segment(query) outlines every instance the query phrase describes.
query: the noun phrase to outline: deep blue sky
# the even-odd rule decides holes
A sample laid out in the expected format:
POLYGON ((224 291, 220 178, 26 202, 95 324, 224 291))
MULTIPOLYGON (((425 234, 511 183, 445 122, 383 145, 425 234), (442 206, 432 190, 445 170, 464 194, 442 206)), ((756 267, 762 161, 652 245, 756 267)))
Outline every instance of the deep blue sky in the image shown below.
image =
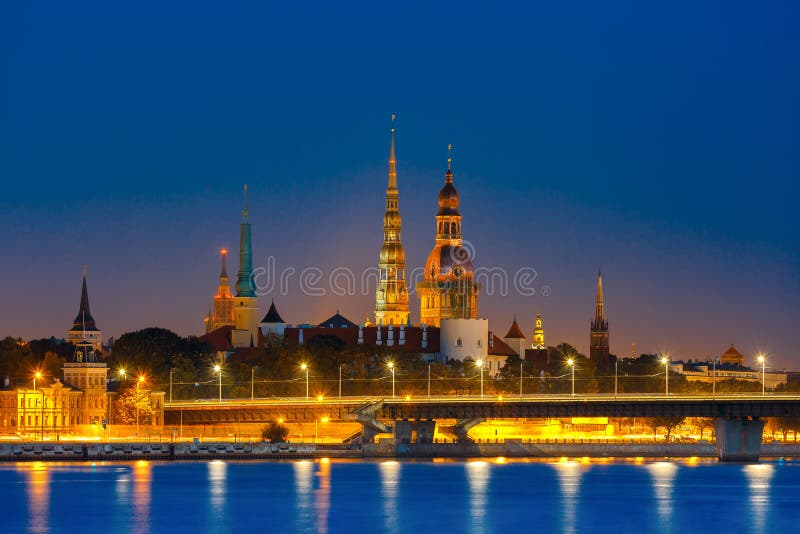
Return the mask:
MULTIPOLYGON (((489 3, 230 3, 4 2, 0 8, 0 230, 2 240, 0 335, 62 336, 77 311, 81 266, 88 263, 93 314, 108 336, 155 324, 186 334, 198 332, 216 283, 219 246, 237 249, 242 183, 249 182, 256 265, 274 255, 279 266, 364 269, 376 265, 380 246, 390 113, 397 113, 398 168, 408 270, 421 265, 433 244, 435 197, 443 181, 447 143, 454 143, 455 184, 461 193, 464 235, 477 247, 476 266, 537 269, 536 287, 550 286, 551 296, 483 296, 479 310, 502 335, 515 313, 529 334, 537 308, 543 313, 548 343, 567 341, 586 351, 598 264, 603 268, 613 353, 666 350, 680 358, 720 354, 732 342, 748 356, 763 348, 778 366, 800 367, 800 240, 797 210, 800 170, 800 36, 795 2, 671 2, 658 6, 634 1, 518 3, 497 7, 489 3)), ((275 298, 286 321, 318 322, 339 308, 356 322, 372 311, 373 297, 302 296, 294 283, 292 294, 275 298)))

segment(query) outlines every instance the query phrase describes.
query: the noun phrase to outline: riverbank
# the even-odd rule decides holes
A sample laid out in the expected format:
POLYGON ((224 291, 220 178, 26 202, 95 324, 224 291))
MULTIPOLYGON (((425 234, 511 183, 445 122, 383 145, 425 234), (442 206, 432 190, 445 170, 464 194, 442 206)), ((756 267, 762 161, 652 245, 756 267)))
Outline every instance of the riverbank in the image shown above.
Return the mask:
MULTIPOLYGON (((225 459, 234 460, 274 460, 332 458, 475 458, 483 457, 532 458, 717 458, 717 449, 712 443, 526 443, 510 440, 502 443, 395 444, 389 443, 354 445, 319 445, 304 443, 215 443, 193 442, 169 443, 94 443, 88 444, 0 443, 0 462, 61 461, 180 461, 225 459)), ((788 444, 762 444, 761 457, 779 457, 800 458, 800 445, 788 444)))

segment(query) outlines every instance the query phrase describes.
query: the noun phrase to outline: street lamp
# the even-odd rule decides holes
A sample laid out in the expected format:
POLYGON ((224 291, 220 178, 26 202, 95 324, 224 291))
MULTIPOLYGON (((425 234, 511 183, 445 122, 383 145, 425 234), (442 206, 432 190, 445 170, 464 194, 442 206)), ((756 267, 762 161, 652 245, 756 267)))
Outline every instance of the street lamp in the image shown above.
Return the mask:
POLYGON ((615 358, 615 366, 614 387, 614 396, 616 400, 618 393, 618 366, 619 360, 615 358))
POLYGON ((219 404, 223 403, 222 402, 222 372, 221 374, 222 369, 220 365, 216 364, 214 367, 214 371, 218 374, 219 380, 219 404))
POLYGON ((479 359, 479 360, 476 361, 476 364, 479 369, 480 373, 480 394, 482 398, 484 396, 483 375, 483 361, 479 359))
POLYGON ((344 365, 340 363, 339 366, 339 375, 338 392, 338 396, 341 400, 342 396, 342 365, 344 365))
POLYGON ((137 380, 136 385, 136 395, 135 399, 136 411, 136 435, 138 438, 139 430, 139 398, 140 384, 145 381, 144 375, 140 375, 137 380))
POLYGON ((757 357, 757 361, 761 364, 762 368, 762 396, 765 395, 765 366, 766 360, 765 355, 761 354, 760 353, 757 357))
POLYGON ((519 397, 522 398, 523 396, 523 368, 524 360, 520 358, 520 370, 519 391, 519 397))
POLYGON ((431 372, 432 362, 428 361, 428 371, 427 392, 427 396, 430 401, 431 391, 431 372))
POLYGON ((42 374, 39 370, 34 373, 33 386, 34 391, 38 390, 37 389, 37 380, 42 378, 42 374))
POLYGON ((126 375, 126 370, 123 368, 122 368, 118 370, 118 375, 120 376, 120 380, 123 381, 125 381, 126 375))
POLYGON ((665 365, 665 395, 669 396, 669 360, 666 356, 661 358, 661 363, 665 365))
POLYGON ((392 377, 392 398, 396 397, 395 396, 395 369, 393 361, 389 361, 387 365, 391 373, 392 377))
POLYGON ((571 394, 574 398, 575 394, 575 362, 573 358, 568 358, 567 363, 567 365, 571 367, 571 394))
POLYGON ((305 371, 306 381, 306 398, 308 401, 309 397, 309 368, 307 364, 303 362, 300 366, 301 370, 305 371))

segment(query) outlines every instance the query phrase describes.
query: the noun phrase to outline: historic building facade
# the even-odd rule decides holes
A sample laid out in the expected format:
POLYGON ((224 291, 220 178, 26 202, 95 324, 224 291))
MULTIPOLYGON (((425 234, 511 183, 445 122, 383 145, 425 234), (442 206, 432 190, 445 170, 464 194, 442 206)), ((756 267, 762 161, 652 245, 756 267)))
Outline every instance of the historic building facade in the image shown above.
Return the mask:
POLYGON ((442 319, 477 319, 479 286, 474 280, 474 270, 469 250, 463 246, 462 229, 462 219, 459 209, 460 197, 453 184, 452 158, 448 156, 448 165, 445 184, 438 196, 439 209, 436 218, 436 236, 435 245, 428 257, 425 265, 424 281, 417 283, 420 302, 420 323, 439 327, 442 319))
POLYGON ((399 210, 399 194, 397 183, 395 148, 395 130, 392 126, 391 133, 388 184, 386 191, 386 209, 383 221, 383 243, 380 251, 379 264, 379 279, 376 294, 375 320, 376 324, 393 325, 407 324, 409 320, 409 299, 405 279, 405 255, 401 240, 401 230, 402 222, 399 210))
POLYGON ((598 273, 595 317, 591 323, 590 344, 590 359, 600 368, 607 366, 609 362, 609 332, 608 323, 605 317, 604 306, 602 280, 602 273, 598 273))

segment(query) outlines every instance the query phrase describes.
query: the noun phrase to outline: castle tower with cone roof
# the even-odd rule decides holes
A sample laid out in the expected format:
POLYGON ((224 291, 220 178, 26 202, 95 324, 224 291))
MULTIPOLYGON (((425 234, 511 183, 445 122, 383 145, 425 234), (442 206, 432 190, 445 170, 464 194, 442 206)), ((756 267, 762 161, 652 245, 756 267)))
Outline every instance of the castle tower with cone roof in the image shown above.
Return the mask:
POLYGON ((97 328, 95 321, 91 314, 90 309, 87 285, 87 276, 86 267, 83 268, 83 275, 82 288, 78 313, 73 322, 72 328, 67 331, 66 340, 77 347, 81 346, 84 347, 84 352, 88 348, 99 353, 102 347, 102 334, 101 330, 97 328))

